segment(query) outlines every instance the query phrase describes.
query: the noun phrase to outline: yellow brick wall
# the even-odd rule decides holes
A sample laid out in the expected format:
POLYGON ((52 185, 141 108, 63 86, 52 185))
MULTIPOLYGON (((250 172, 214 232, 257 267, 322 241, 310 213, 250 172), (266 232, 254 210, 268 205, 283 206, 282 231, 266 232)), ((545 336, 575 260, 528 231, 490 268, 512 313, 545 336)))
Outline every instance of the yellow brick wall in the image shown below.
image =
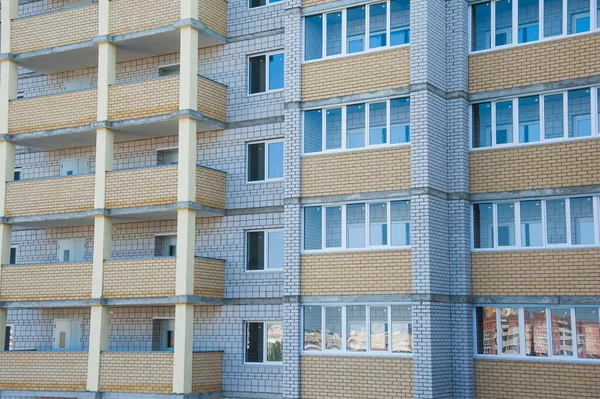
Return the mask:
POLYGON ((387 191, 406 189, 410 189, 410 180, 411 176, 410 167, 411 163, 409 146, 404 146, 383 149, 349 152, 327 155, 314 155, 302 157, 302 197, 387 191))
POLYGON ((107 172, 107 208, 125 208, 138 206, 161 205, 169 204, 177 201, 177 185, 178 173, 177 166, 162 166, 164 167, 145 168, 112 172, 107 172))
POLYGON ((111 0, 110 7, 110 32, 113 36, 137 32, 170 25, 180 19, 180 0, 111 0))
POLYGON ((173 394, 173 353, 143 352, 133 353, 119 352, 102 352, 101 359, 100 392, 108 392, 145 393, 173 394))
POLYGON ((85 211, 93 209, 94 195, 94 175, 83 175, 66 177, 37 180, 29 180, 7 183, 7 200, 6 211, 8 217, 50 214, 85 211))
POLYGON ((196 202, 200 203, 207 206, 224 209, 226 206, 226 181, 227 173, 208 168, 201 167, 197 167, 196 174, 196 202))
POLYGON ((579 250, 557 250, 472 253, 472 272, 473 294, 478 296, 497 295, 537 295, 541 296, 550 295, 573 296, 577 295, 590 296, 600 296, 600 270, 599 266, 600 250, 594 249, 583 249, 579 250))
MULTIPOLYGON (((213 118, 221 122, 225 123, 227 120, 226 110, 227 106, 227 87, 216 82, 200 76, 198 76, 198 94, 197 105, 198 111, 208 117, 213 118)), ((224 2, 224 0, 213 0, 215 1, 224 2)))
POLYGON ((194 295, 203 297, 218 298, 224 298, 224 271, 225 261, 216 259, 196 258, 195 260, 194 283, 194 295))
POLYGON ((88 125, 96 120, 97 89, 89 89, 44 96, 9 101, 9 133, 14 134, 88 125))
POLYGON ((169 114, 179 109, 179 76, 170 76, 167 77, 111 86, 109 90, 110 101, 109 112, 109 119, 115 121, 132 119, 169 114))
POLYGON ((472 193, 497 192, 543 188, 553 188, 591 185, 600 183, 600 177, 591 171, 595 170, 600 161, 600 140, 585 140, 580 141, 556 143, 494 150, 477 151, 470 154, 471 188, 472 193))
POLYGON ((600 390, 600 365, 596 364, 553 363, 528 361, 507 361, 475 360, 476 392, 477 399, 585 399, 598 399, 600 390))
POLYGON ((2 267, 0 294, 0 301, 24 301, 89 299, 91 294, 92 263, 85 263, 75 262, 71 263, 8 266, 2 267))
POLYGON ((304 0, 302 3, 302 7, 309 7, 323 4, 333 2, 333 0, 304 0))
POLYGON ((12 21, 12 53, 16 54, 31 51, 90 41, 98 34, 98 3, 85 6, 70 8, 54 12, 47 13, 25 18, 19 18, 12 21))
POLYGON ((198 20, 206 25, 206 27, 223 36, 227 37, 227 9, 228 3, 224 0, 200 0, 198 5, 199 11, 198 20))
POLYGON ((109 298, 139 298, 166 297, 175 295, 176 271, 176 258, 150 258, 146 259, 124 260, 115 260, 105 261, 104 266, 104 297, 109 298))
POLYGON ((222 391, 223 371, 223 352, 207 352, 205 353, 193 353, 193 363, 192 368, 193 372, 192 377, 192 392, 197 393, 203 393, 218 392, 222 391))
POLYGON ((302 100, 307 101, 349 95, 386 89, 404 87, 410 85, 410 51, 408 47, 401 48, 339 58, 330 60, 307 63, 302 66, 302 100))
POLYGON ((600 65, 597 61, 600 57, 600 33, 587 35, 520 47, 474 55, 469 57, 469 89, 471 93, 510 88, 591 76, 600 75, 600 65))
POLYGON ((409 358, 346 357, 324 356, 302 356, 301 361, 301 387, 302 399, 344 399, 355 398, 384 399, 413 398, 414 393, 413 384, 413 360, 409 358))
POLYGON ((301 295, 347 295, 370 294, 410 294, 412 290, 412 254, 411 250, 393 251, 384 251, 356 252, 317 254, 305 254, 301 256, 301 295))
POLYGON ((0 390, 69 391, 86 391, 86 386, 88 357, 88 353, 60 352, 21 352, 7 351, 0 353, 0 390))

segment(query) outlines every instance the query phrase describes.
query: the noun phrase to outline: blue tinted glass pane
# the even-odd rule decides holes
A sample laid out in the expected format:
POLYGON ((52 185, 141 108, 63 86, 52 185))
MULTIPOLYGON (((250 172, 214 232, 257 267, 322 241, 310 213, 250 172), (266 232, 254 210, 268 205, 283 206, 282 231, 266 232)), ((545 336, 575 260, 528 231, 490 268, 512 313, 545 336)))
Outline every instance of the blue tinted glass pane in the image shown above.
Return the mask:
POLYGON ((521 98, 518 100, 519 108, 519 142, 522 143, 535 142, 540 141, 540 113, 539 96, 533 96, 529 97, 521 98))
POLYGON ((268 143, 268 178, 283 178, 283 172, 284 146, 283 142, 278 142, 274 143, 268 143))
POLYGON ((386 102, 369 104, 369 145, 378 145, 387 143, 387 106, 386 102))
POLYGON ((346 144, 347 148, 359 148, 365 146, 365 141, 364 137, 365 133, 365 104, 360 104, 347 107, 346 123, 347 135, 347 142, 346 144))
POLYGON ((284 87, 284 54, 269 55, 269 90, 273 90, 280 89, 284 87))
POLYGON ((334 109, 328 109, 326 112, 326 150, 337 149, 341 148, 342 142, 342 108, 336 108, 334 109))
POLYGON ((572 245, 590 244, 595 244, 594 222, 593 201, 591 197, 587 197, 585 198, 575 198, 570 200, 571 222, 571 229, 572 245))
POLYGON ((489 49, 491 46, 491 3, 486 3, 473 5, 471 10, 472 14, 471 29, 472 33, 471 38, 471 47, 472 51, 476 51, 480 50, 489 49))
POLYGON ((563 0, 544 0, 544 37, 549 37, 563 34, 562 33, 563 21, 563 0))
POLYGON ((387 45, 386 41, 387 33, 387 3, 380 3, 369 6, 369 14, 370 18, 369 27, 369 47, 372 48, 382 47, 387 45))
POLYGON ((281 230, 276 232, 267 232, 268 240, 268 259, 267 268, 272 269, 283 268, 284 248, 284 234, 281 230))
POLYGON ((585 137, 591 135, 591 104, 590 89, 581 89, 581 90, 568 91, 568 121, 569 137, 585 137))
POLYGON ((304 126, 304 153, 310 153, 318 152, 322 151, 322 110, 306 111, 305 113, 304 126))
POLYGON ((392 0, 390 3, 390 45, 392 46, 406 44, 410 43, 410 0, 392 0))
POLYGON ((493 248, 494 244, 493 212, 493 204, 473 204, 474 242, 474 248, 493 248))
POLYGON ((586 32, 590 30, 590 0, 567 0, 567 30, 568 34, 586 32))
POLYGON ((326 19, 326 55, 329 56, 334 55, 341 54, 342 50, 342 12, 337 12, 335 13, 327 14, 326 19))
POLYGON ((495 45, 498 46, 504 45, 512 43, 512 0, 502 0, 495 3, 496 11, 496 18, 495 45))
POLYGON ((304 209, 304 248, 307 250, 321 249, 322 245, 322 214, 321 207, 308 207, 304 209))
POLYGON ((544 98, 544 114, 545 128, 544 135, 546 139, 552 139, 564 137, 564 119, 563 94, 547 95, 544 98))
POLYGON ((520 0, 518 3, 518 25, 519 43, 523 43, 538 40, 539 38, 539 0, 520 0))
POLYGON ((480 104, 474 104, 472 110, 472 130, 473 138, 472 136, 473 148, 488 147, 492 145, 492 132, 491 103, 484 103, 480 104))
POLYGON ((365 6, 361 6, 348 9, 347 12, 347 53, 352 53, 364 51, 365 25, 365 6))
POLYGON ((395 99, 390 101, 390 122, 391 126, 390 137, 390 143, 393 144, 410 142, 410 101, 409 97, 404 99, 395 99))
POLYGON ((342 209, 339 205, 335 207, 325 207, 326 217, 326 247, 331 248, 342 247, 342 209))
POLYGON ((496 144, 507 144, 513 142, 513 106, 512 101, 496 102, 496 144))
POLYGON ((322 38, 323 32, 322 14, 305 18, 305 60, 312 60, 321 58, 323 51, 323 42, 322 38))

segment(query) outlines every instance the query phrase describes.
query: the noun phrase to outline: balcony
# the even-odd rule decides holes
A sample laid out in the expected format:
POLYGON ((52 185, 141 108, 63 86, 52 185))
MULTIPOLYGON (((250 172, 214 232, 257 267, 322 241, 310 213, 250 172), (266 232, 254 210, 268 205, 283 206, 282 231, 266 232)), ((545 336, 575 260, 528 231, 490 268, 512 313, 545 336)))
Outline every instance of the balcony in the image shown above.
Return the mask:
POLYGON ((80 392, 86 390, 86 385, 88 361, 88 354, 84 352, 29 352, 5 351, 0 353, 0 391, 55 391, 68 392, 75 391, 80 392))

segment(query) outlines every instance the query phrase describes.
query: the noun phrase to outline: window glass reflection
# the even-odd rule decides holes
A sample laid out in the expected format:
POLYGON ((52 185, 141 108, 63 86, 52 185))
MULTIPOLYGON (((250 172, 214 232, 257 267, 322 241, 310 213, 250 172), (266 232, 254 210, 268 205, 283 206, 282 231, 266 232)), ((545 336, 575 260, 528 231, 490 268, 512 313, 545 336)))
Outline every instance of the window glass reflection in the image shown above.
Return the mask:
POLYGON ((502 353, 509 355, 518 355, 520 352, 520 338, 519 313, 517 308, 501 308, 501 320, 502 342, 502 353))
POLYGON ((358 305, 356 306, 346 306, 346 326, 347 338, 346 349, 350 352, 366 352, 366 306, 362 305, 358 305))
POLYGON ((570 309, 564 309, 551 309, 551 328, 553 352, 553 356, 573 356, 573 339, 571 319, 571 313, 570 309))
POLYGON ((532 357, 548 357, 548 336, 546 312, 545 308, 533 308, 524 308, 525 334, 525 355, 532 357))

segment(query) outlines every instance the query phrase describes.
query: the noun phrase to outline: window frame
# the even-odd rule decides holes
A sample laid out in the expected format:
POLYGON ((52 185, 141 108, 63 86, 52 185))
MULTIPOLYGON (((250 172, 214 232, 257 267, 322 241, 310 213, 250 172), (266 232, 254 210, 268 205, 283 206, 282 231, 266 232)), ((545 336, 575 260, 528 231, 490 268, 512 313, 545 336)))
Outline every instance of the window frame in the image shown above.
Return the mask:
POLYGON ((283 0, 277 0, 273 1, 269 0, 266 0, 266 4, 261 6, 254 7, 250 7, 250 0, 247 0, 246 6, 248 10, 262 9, 262 8, 276 5, 284 3, 283 2, 283 0))
MULTIPOLYGON (((9 265, 17 265, 19 261, 19 245, 11 245, 10 247, 10 251, 11 253, 14 248, 15 252, 15 262, 13 263, 10 262, 10 258, 9 261, 9 265)), ((9 252, 9 257, 12 258, 11 254, 9 252)))
POLYGON ((273 139, 247 142, 245 143, 246 153, 246 163, 245 161, 246 169, 246 184, 260 184, 274 182, 279 182, 284 180, 285 174, 285 142, 284 138, 277 138, 273 139), (249 181, 249 169, 250 153, 249 149, 250 145, 255 145, 258 144, 265 144, 265 164, 264 162, 265 178, 262 180, 249 181), (283 156, 282 164, 283 166, 284 176, 276 178, 268 178, 269 172, 269 144, 273 143, 282 143, 284 151, 283 156))
MULTIPOLYGON (((268 361, 268 339, 267 326, 270 324, 279 324, 283 327, 283 320, 256 320, 252 319, 244 321, 244 336, 243 340, 244 344, 244 360, 243 364, 247 366, 274 366, 278 367, 283 365, 283 361, 268 361), (259 323, 263 325, 263 362, 248 362, 247 357, 247 336, 248 328, 249 324, 257 324, 259 323)), ((282 337, 282 345, 283 343, 283 339, 285 333, 282 337)))
POLYGON ((269 78, 270 76, 269 59, 270 56, 277 55, 281 54, 284 55, 284 73, 285 71, 285 53, 284 49, 276 50, 248 55, 246 61, 247 89, 246 93, 249 97, 263 95, 265 94, 281 92, 285 90, 285 75, 284 78, 283 87, 281 88, 271 90, 269 87, 269 78), (263 57, 264 55, 266 64, 265 71, 265 91, 255 93, 251 93, 251 78, 250 69, 250 59, 258 57, 263 57))
POLYGON ((20 166, 15 166, 14 169, 13 173, 13 177, 12 181, 20 181, 24 180, 23 172, 23 168, 20 166), (18 173, 19 175, 19 179, 15 179, 15 177, 17 174, 18 173))
POLYGON ((245 273, 278 273, 283 271, 284 265, 279 268, 269 268, 267 267, 269 259, 268 252, 269 254, 268 233, 271 232, 280 232, 284 234, 284 228, 283 227, 279 228, 252 229, 244 231, 245 237, 245 273), (249 246, 248 233, 252 233, 255 232, 263 232, 265 236, 263 252, 264 256, 264 268, 261 270, 252 270, 248 269, 248 254, 249 246))

